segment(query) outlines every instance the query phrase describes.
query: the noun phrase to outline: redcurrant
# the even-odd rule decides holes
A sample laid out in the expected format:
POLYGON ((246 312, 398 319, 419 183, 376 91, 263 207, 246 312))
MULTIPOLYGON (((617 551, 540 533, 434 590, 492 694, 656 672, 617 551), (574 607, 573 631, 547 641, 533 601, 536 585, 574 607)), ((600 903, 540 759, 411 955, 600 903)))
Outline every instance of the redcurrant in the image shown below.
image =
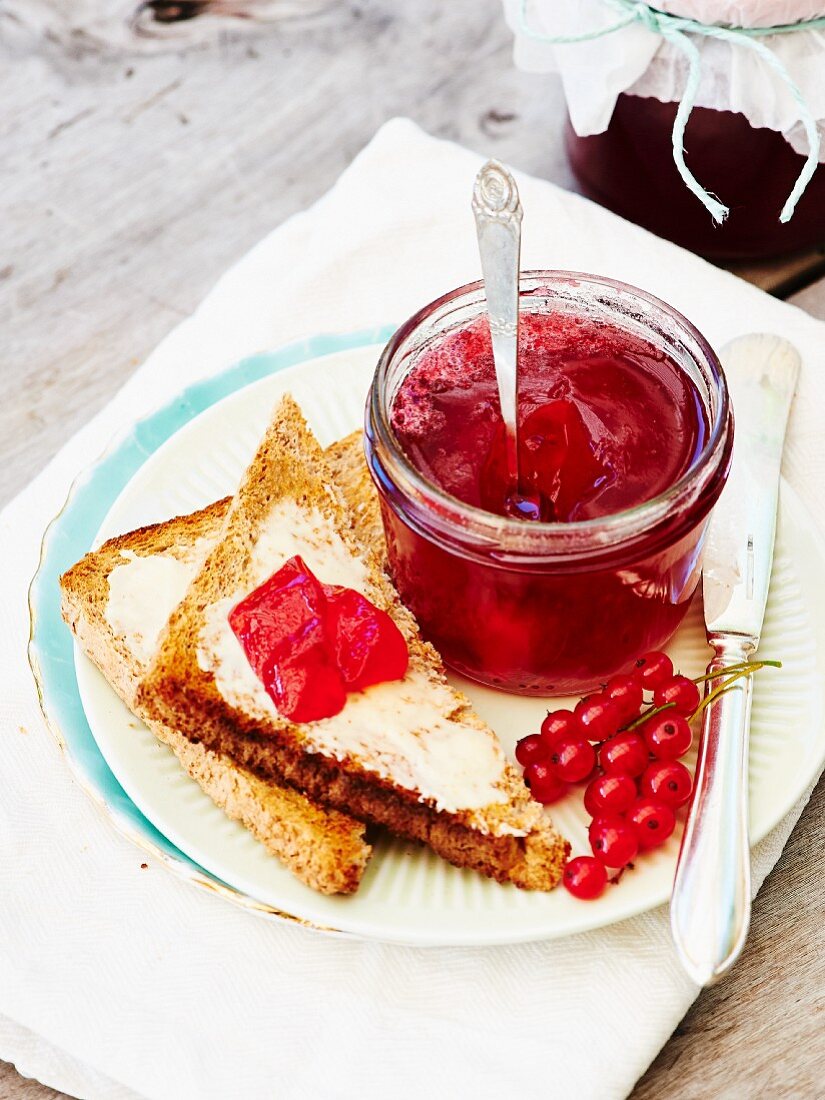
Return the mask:
POLYGON ((563 737, 579 735, 579 730, 572 711, 561 709, 547 714, 541 725, 541 736, 548 745, 552 745, 558 740, 563 737))
POLYGON ((563 882, 568 891, 576 898, 590 900, 600 896, 607 883, 607 872, 603 863, 592 856, 579 856, 568 861, 565 866, 563 874, 563 882))
POLYGON ((608 680, 604 690, 604 695, 613 700, 619 711, 621 723, 628 722, 638 716, 643 702, 643 690, 641 681, 638 676, 617 675, 608 680))
POLYGON ((617 732, 621 719, 620 711, 616 703, 603 693, 597 693, 583 698, 575 707, 574 714, 579 724, 580 729, 589 740, 598 741, 603 740, 617 732))
POLYGON ((594 819, 589 828, 589 837, 594 856, 607 866, 615 868, 623 867, 634 859, 638 850, 638 839, 634 827, 617 815, 603 815, 594 819))
POLYGON ((690 772, 683 764, 675 760, 655 761, 648 766, 640 779, 640 789, 642 794, 656 799, 660 802, 673 808, 681 807, 689 801, 692 791, 692 780, 690 772))
POLYGON ((547 759, 549 752, 549 748, 543 739, 538 734, 531 734, 518 741, 515 748, 515 758, 524 767, 537 761, 547 759))
POLYGON ((524 774, 525 783, 529 787, 531 795, 535 800, 546 805, 557 801, 566 793, 567 785, 555 775, 548 761, 537 761, 526 768, 524 774))
POLYGON ((654 702, 656 706, 665 706, 669 704, 675 712, 686 717, 693 715, 699 705, 700 699, 699 689, 693 681, 682 675, 676 675, 656 687, 654 694, 654 702))
POLYGON ((648 850, 663 844, 671 835, 675 827, 675 815, 673 809, 656 799, 643 797, 636 800, 627 812, 626 820, 635 830, 640 850, 648 850))
POLYGON ((638 793, 635 781, 630 775, 620 772, 599 775, 590 782, 584 793, 584 807, 593 818, 605 813, 622 814, 637 797, 638 793))
POLYGON ((673 676, 673 667, 671 659, 664 653, 659 651, 653 651, 643 655, 635 663, 636 674, 640 680, 645 690, 653 690, 661 684, 673 676))
POLYGON ((578 737, 567 737, 557 741, 550 751, 549 762, 550 767, 557 779, 567 783, 577 782, 588 777, 595 767, 596 755, 593 746, 585 739, 578 737))
POLYGON ((688 751, 692 743, 692 732, 689 724, 683 716, 673 711, 668 710, 652 717, 645 723, 642 728, 647 747, 656 758, 662 760, 672 760, 682 756, 688 751))
POLYGON ((631 731, 625 731, 619 733, 606 742, 600 749, 599 762, 606 773, 621 772, 635 777, 643 772, 649 761, 649 753, 644 739, 639 733, 631 731))

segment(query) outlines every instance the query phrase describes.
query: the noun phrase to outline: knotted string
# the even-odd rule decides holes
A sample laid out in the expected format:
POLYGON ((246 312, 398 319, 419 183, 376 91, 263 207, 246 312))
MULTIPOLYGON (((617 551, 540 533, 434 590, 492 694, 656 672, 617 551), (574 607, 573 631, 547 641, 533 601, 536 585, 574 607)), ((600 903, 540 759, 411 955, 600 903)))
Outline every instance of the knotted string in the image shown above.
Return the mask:
POLYGON ((684 148, 685 129, 697 98, 701 77, 701 55, 695 43, 688 36, 692 34, 725 41, 748 48, 760 56, 778 75, 792 95, 807 136, 809 149, 804 165, 780 213, 780 223, 788 223, 819 162, 820 137, 817 125, 800 89, 776 54, 757 39, 764 36, 825 28, 825 17, 769 27, 726 27, 668 14, 637 0, 601 0, 605 4, 624 14, 618 21, 603 28, 574 35, 546 35, 532 29, 527 22, 528 0, 520 0, 520 29, 528 38, 556 45, 572 45, 605 37, 636 23, 657 34, 680 50, 688 63, 688 74, 685 89, 676 113, 672 134, 673 157, 680 175, 687 187, 703 204, 717 223, 724 222, 730 209, 703 188, 686 166, 684 148))

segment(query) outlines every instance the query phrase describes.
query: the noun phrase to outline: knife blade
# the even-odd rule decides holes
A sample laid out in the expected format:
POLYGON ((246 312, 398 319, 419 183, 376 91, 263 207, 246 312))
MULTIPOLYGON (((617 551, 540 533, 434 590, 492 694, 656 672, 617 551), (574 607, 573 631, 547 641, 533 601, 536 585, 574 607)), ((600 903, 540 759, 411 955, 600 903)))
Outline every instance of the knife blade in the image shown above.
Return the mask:
MULTIPOLYGON (((736 424, 731 472, 709 523, 704 558, 703 593, 708 641, 715 652, 707 673, 748 661, 759 645, 772 568, 782 453, 790 409, 801 365, 799 354, 787 340, 768 334, 752 334, 730 342, 720 355, 730 390, 736 424)), ((748 826, 747 751, 753 681, 749 675, 704 709, 693 797, 684 832, 671 899, 671 928, 679 957, 687 972, 700 985, 710 985, 732 966, 744 945, 749 925, 751 900, 748 826)), ((715 685, 706 681, 706 695, 715 685)))
POLYGON ((788 417, 800 369, 799 353, 787 340, 764 334, 756 334, 731 341, 720 355, 731 393, 735 422, 735 436, 733 460, 729 479, 709 523, 704 559, 703 592, 707 632, 730 632, 751 636, 758 642, 762 627, 772 565, 781 459, 788 417))

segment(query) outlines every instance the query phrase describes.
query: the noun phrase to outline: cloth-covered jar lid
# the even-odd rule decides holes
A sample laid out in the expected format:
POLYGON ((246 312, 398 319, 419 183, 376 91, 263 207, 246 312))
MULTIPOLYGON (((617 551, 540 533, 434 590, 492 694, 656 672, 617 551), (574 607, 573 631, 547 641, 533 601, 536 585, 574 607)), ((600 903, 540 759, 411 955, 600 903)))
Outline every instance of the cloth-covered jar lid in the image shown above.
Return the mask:
MULTIPOLYGON (((607 128, 618 96, 623 92, 671 103, 683 99, 690 66, 683 51, 641 19, 610 33, 601 34, 624 18, 622 10, 606 0, 503 0, 508 21, 516 36, 515 61, 522 70, 538 72, 556 71, 561 75, 573 128, 581 136, 603 132, 607 128), (585 36, 586 40, 564 45, 550 43, 549 38, 585 36)), ((786 81, 749 44, 693 33, 688 36, 699 52, 700 78, 695 105, 744 114, 752 126, 780 131, 797 151, 807 155, 809 146, 800 118, 800 106, 786 81)), ((730 26, 775 26, 825 17, 825 0, 657 0, 650 8, 701 23, 730 26)), ((825 27, 757 37, 757 41, 770 50, 791 77, 821 133, 825 134, 825 27)), ((821 141, 820 159, 825 160, 825 140, 821 141)))

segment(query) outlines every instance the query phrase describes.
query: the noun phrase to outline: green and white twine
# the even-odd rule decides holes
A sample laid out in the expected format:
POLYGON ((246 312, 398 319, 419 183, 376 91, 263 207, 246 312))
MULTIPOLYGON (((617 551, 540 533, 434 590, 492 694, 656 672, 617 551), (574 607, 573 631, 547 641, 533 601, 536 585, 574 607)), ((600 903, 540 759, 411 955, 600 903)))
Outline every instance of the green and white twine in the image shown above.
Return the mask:
POLYGON ((695 105, 701 78, 701 58, 699 50, 689 35, 714 38, 747 48, 759 55, 779 76, 792 94, 808 139, 808 153, 803 167, 780 213, 780 222, 788 223, 819 162, 820 140, 817 124, 798 86, 779 58, 758 39, 766 36, 825 28, 825 16, 790 24, 753 28, 706 24, 699 21, 666 13, 638 0, 601 0, 605 4, 621 13, 618 21, 603 28, 574 35, 546 35, 529 27, 527 11, 529 0, 520 0, 520 30, 531 39, 556 45, 570 45, 602 38, 634 24, 642 25, 678 48, 688 61, 688 75, 684 92, 675 117, 672 135, 673 157, 680 175, 688 188, 703 204, 717 223, 723 222, 730 210, 698 182, 685 164, 684 139, 687 122, 695 105))

